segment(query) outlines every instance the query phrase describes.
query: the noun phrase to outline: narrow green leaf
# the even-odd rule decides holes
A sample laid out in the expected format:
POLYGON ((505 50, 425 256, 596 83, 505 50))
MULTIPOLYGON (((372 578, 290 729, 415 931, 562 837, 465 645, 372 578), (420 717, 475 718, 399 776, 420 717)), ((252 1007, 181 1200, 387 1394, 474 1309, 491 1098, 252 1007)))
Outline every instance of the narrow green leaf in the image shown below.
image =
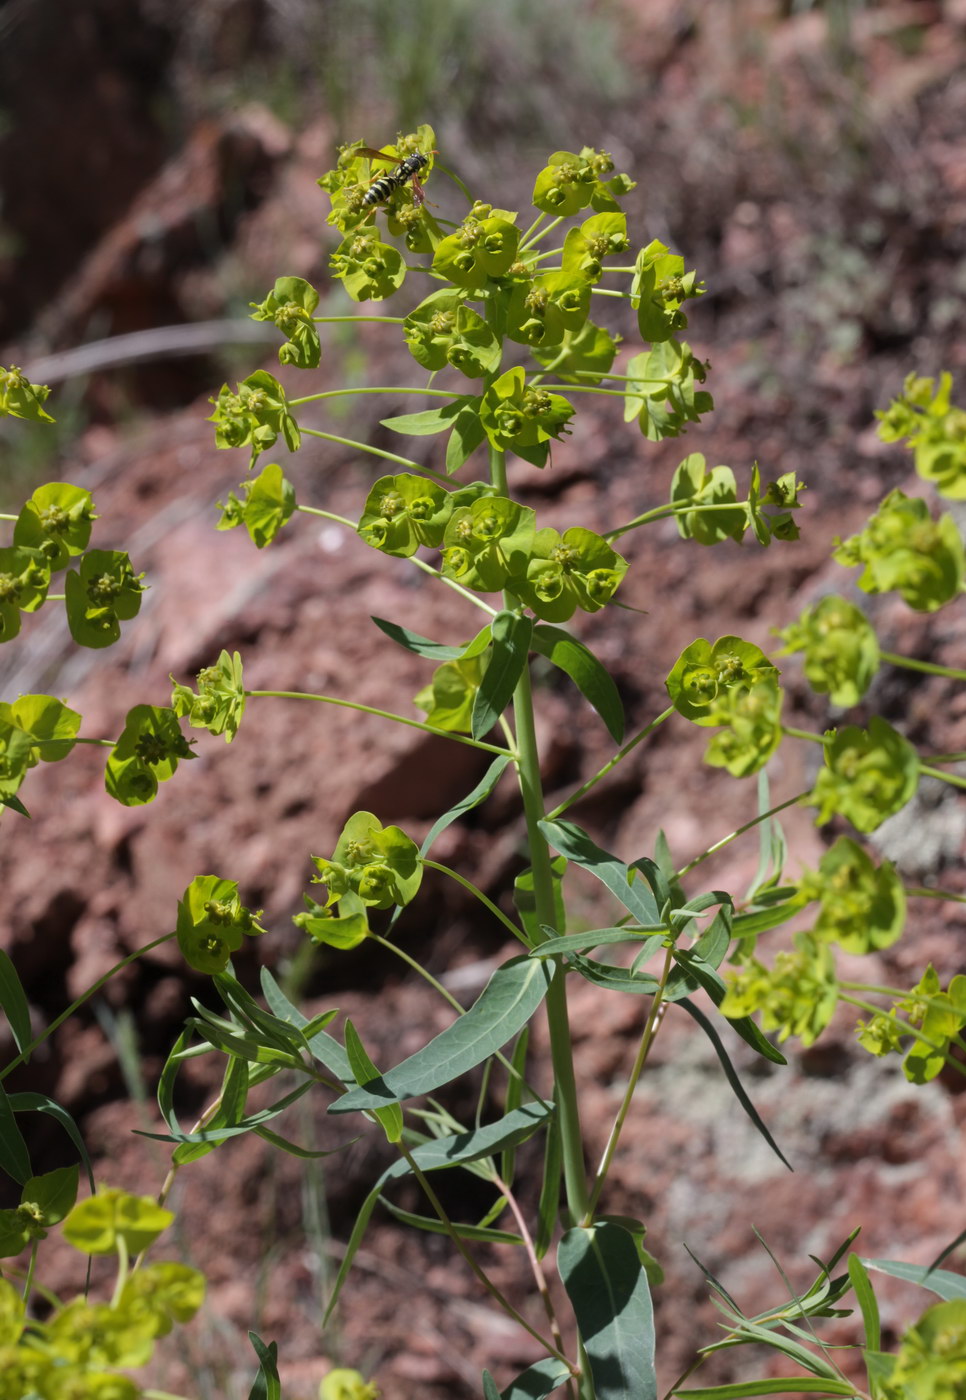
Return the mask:
POLYGON ((803 908, 802 901, 787 897, 784 901, 766 908, 737 915, 733 924, 733 937, 738 938, 748 938, 778 927, 789 920, 803 908))
POLYGON ((746 1340, 758 1342, 781 1352, 816 1376, 824 1378, 826 1382, 830 1381, 835 1385, 839 1383, 838 1374, 833 1365, 823 1356, 817 1354, 779 1333, 773 1328, 758 1325, 749 1319, 745 1319, 740 1328, 735 1329, 737 1334, 746 1340))
POLYGON ((532 962, 524 956, 511 959, 496 970, 473 1006, 454 1023, 419 1051, 377 1079, 342 1096, 329 1106, 328 1113, 339 1113, 379 1108, 433 1091, 479 1064, 514 1037, 529 1020, 546 995, 550 973, 546 964, 532 962))
POLYGON ((381 425, 401 434, 416 436, 434 435, 451 427, 464 406, 471 401, 467 396, 463 396, 440 408, 426 410, 412 414, 402 415, 381 420, 381 425))
POLYGON ((11 1099, 0 1084, 0 1169, 22 1187, 33 1174, 28 1149, 16 1121, 11 1099))
POLYGON ((188 1134, 176 1126, 167 1134, 150 1132, 137 1129, 133 1130, 137 1135, 161 1141, 215 1146, 224 1141, 247 1133, 277 1117, 312 1088, 315 1081, 308 1078, 265 1110, 258 1111, 231 1125, 215 1128, 210 1125, 188 1134))
MULTIPOLYGON (((691 979, 706 992, 716 1006, 720 1006, 726 990, 724 981, 714 969, 686 950, 676 950, 675 957, 685 968, 691 979)), ((774 1063, 783 1064, 787 1062, 781 1052, 768 1041, 752 1018, 747 1016, 739 1018, 728 1018, 728 1023, 745 1042, 765 1058, 774 1063)), ((668 1001, 680 1000, 688 993, 687 983, 683 982, 672 992, 668 993, 668 1001)))
POLYGON ((813 1393, 851 1397, 855 1396, 855 1388, 847 1382, 797 1376, 793 1376, 700 1388, 677 1388, 671 1393, 694 1400, 743 1400, 750 1396, 780 1394, 795 1396, 813 1393))
MULTIPOLYGON (((313 1057, 342 1082, 351 1081, 353 1077, 345 1051, 339 1042, 324 1031, 320 1031, 308 1038, 308 1047, 313 1057)), ((261 967, 260 978, 263 994, 269 1006, 275 1014, 300 1029, 310 1025, 309 1020, 288 999, 267 967, 261 967)))
POLYGON ((659 910, 651 892, 641 880, 631 880, 629 867, 608 852, 597 846, 581 828, 574 823, 559 821, 540 821, 540 828, 548 840, 560 853, 588 870, 608 888, 643 927, 661 927, 659 910))
POLYGON ((476 739, 482 739, 496 723, 510 702, 527 662, 533 630, 532 620, 527 616, 507 611, 500 611, 491 622, 492 651, 474 700, 471 722, 471 734, 476 739))
MULTIPOLYGON (((529 1104, 496 1122, 476 1130, 433 1140, 412 1150, 411 1157, 424 1172, 459 1166, 502 1151, 512 1145, 526 1140, 545 1123, 554 1110, 551 1104, 529 1104)), ((410 1172, 409 1162, 401 1158, 383 1172, 365 1199, 354 1224, 323 1320, 323 1326, 330 1317, 364 1235, 373 1211, 386 1183, 406 1177, 410 1172)))
POLYGON ((468 649, 481 642, 484 636, 489 637, 489 625, 483 628, 471 642, 456 646, 447 645, 435 642, 402 626, 372 615, 371 621, 387 636, 409 652, 438 661, 461 659, 468 649))
POLYGON ((545 657, 573 680, 580 692, 603 721, 615 743, 621 744, 625 731, 625 722, 623 706, 618 689, 610 674, 585 644, 564 629, 544 622, 534 626, 532 645, 534 650, 545 657))
POLYGON ((949 1271, 936 1269, 931 1270, 927 1267, 897 1261, 863 1258, 862 1263, 867 1269, 889 1275, 922 1286, 946 1301, 959 1298, 966 1298, 966 1276, 955 1274, 949 1271))
MULTIPOLYGON (((648 957, 666 941, 663 924, 655 926, 660 932, 644 929, 632 929, 615 927, 596 929, 569 935, 553 935, 533 949, 528 956, 534 958, 541 958, 583 951, 604 945, 637 944, 642 945, 648 957)), ((551 933, 548 926, 544 925, 544 930, 551 933)))
POLYGON ((497 756, 473 790, 436 820, 420 847, 419 855, 424 857, 439 834, 461 816, 478 806, 491 794, 510 760, 509 757, 497 756))
POLYGON ((273 1342, 266 1345, 253 1331, 249 1331, 248 1335, 259 1362, 259 1371, 249 1394, 249 1400, 281 1400, 281 1388, 277 1365, 277 1343, 273 1342))
POLYGON ((537 1212, 537 1226, 534 1238, 534 1247, 538 1259, 543 1259, 551 1245, 559 1218, 563 1162, 563 1148, 558 1116, 554 1115, 547 1126, 541 1186, 537 1212))
POLYGON ((0 807, 6 807, 29 819, 30 813, 23 803, 20 798, 13 794, 0 794, 0 807))
POLYGON ((867 1271, 858 1255, 850 1254, 847 1263, 848 1274, 862 1314, 865 1337, 865 1347, 871 1351, 878 1351, 881 1344, 881 1330, 879 1308, 867 1271))
POLYGON ((459 470, 485 438, 485 432, 478 412, 479 400, 473 400, 462 408, 454 421, 453 428, 447 443, 445 459, 446 473, 451 476, 459 470))
MULTIPOLYGON (((523 1244, 522 1237, 512 1232, 460 1222, 451 1222, 456 1234, 463 1239, 496 1244, 509 1244, 519 1246, 523 1244)), ((428 1217, 412 1213, 397 1206, 383 1195, 380 1199, 380 1204, 402 1223, 425 1232, 446 1235, 450 1234, 448 1228, 437 1217, 428 1217)), ((507 1203, 500 1197, 499 1205, 504 1209, 507 1203)))
POLYGON ((264 1127, 257 1126, 252 1130, 255 1134, 275 1147, 298 1159, 313 1160, 327 1157, 342 1151, 349 1143, 340 1144, 337 1148, 326 1150, 313 1150, 305 1148, 278 1134, 264 1127))
POLYGON ((567 1380, 571 1373, 568 1367, 554 1357, 549 1357, 535 1363, 522 1372, 499 1396, 499 1400, 543 1400, 567 1380))
POLYGON ((18 1050, 22 1052, 32 1041, 30 1022, 29 1005, 18 974, 12 961, 6 952, 0 948, 0 1007, 6 1016, 18 1050))
POLYGON ((714 1048, 729 1084, 743 1109, 759 1133, 785 1166, 790 1170, 794 1170, 777 1145, 747 1094, 721 1040, 712 1022, 686 997, 681 997, 678 1002, 702 1029, 714 1048))
MULTIPOLYGON (((379 1077, 378 1069, 367 1053, 351 1019, 346 1018, 345 1027, 345 1041, 346 1051, 355 1081, 361 1085, 379 1077)), ((402 1110, 396 1102, 387 1107, 374 1109, 374 1116, 382 1127, 389 1143, 398 1143, 402 1140, 404 1122, 402 1110)))
MULTIPOLYGON (((525 1026, 518 1036, 510 1058, 510 1071, 504 1101, 504 1113, 509 1113, 519 1108, 523 1100, 524 1081, 530 1034, 530 1026, 525 1026)), ((502 1156, 500 1167, 501 1179, 508 1185, 512 1185, 515 1169, 515 1148, 509 1148, 502 1156)))
POLYGON ((635 972, 623 967, 601 963, 573 952, 568 959, 571 968, 591 983, 604 989, 634 994, 655 995, 660 985, 659 979, 651 974, 640 972, 635 972))
POLYGON ((945 1246, 928 1267, 929 1271, 935 1270, 951 1253, 957 1249, 960 1244, 966 1241, 966 1229, 964 1229, 947 1245, 945 1246))
POLYGON ((488 1370, 484 1370, 482 1376, 484 1400, 500 1400, 500 1393, 491 1375, 488 1370))
POLYGON ((558 1250, 558 1269, 572 1303, 593 1379, 597 1400, 656 1400, 657 1388, 654 1362, 654 1333, 653 1312, 648 1282, 632 1236, 623 1227, 604 1221, 593 1226, 572 1228, 562 1237, 558 1250))
POLYGON ((9 1095, 9 1104, 15 1113, 26 1112, 44 1112, 56 1120, 65 1131, 78 1152, 86 1172, 92 1193, 95 1188, 95 1182, 92 1164, 84 1140, 76 1123, 68 1111, 47 1095, 33 1091, 18 1091, 9 1095))

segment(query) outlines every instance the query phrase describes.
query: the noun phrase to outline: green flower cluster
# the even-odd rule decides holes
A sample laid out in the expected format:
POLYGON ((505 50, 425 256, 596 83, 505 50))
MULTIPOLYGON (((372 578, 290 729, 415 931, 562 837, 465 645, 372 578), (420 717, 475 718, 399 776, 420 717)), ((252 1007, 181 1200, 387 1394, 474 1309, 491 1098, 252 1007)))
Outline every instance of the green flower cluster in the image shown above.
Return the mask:
POLYGON ((250 303, 254 310, 251 319, 258 321, 272 321, 285 336, 285 342, 278 350, 280 364, 312 369, 319 365, 321 357, 321 342, 312 314, 319 303, 319 293, 304 279, 292 276, 282 276, 277 279, 272 290, 262 303, 250 303))
POLYGON ((421 884, 423 869, 416 844, 397 826, 384 827, 372 813, 361 811, 350 817, 343 829, 331 858, 311 857, 319 874, 312 877, 313 883, 326 885, 328 897, 323 905, 304 895, 306 912, 294 916, 294 922, 318 942, 341 948, 352 948, 362 941, 368 933, 367 909, 387 909, 394 905, 404 906, 414 898, 421 884))
POLYGON ((53 418, 42 408, 49 396, 50 390, 48 386, 33 384, 25 377, 19 367, 12 365, 8 368, 0 367, 0 416, 10 416, 37 422, 54 422, 53 418))
POLYGON ((71 561, 79 558, 79 568, 68 570, 65 580, 66 610, 71 635, 78 644, 94 649, 110 645, 120 638, 120 622, 134 617, 140 609, 142 575, 135 576, 128 555, 121 551, 87 550, 95 514, 90 491, 67 483, 53 482, 38 487, 21 510, 14 526, 13 545, 0 548, 0 643, 18 636, 21 628, 21 614, 35 612, 45 603, 53 574, 67 568, 71 561))
POLYGON ((38 694, 27 694, 10 703, 0 701, 0 804, 11 806, 23 814, 25 809, 15 796, 30 768, 42 761, 59 761, 71 751, 81 723, 82 716, 54 697, 38 694))
POLYGON ((822 825, 836 815, 844 815, 861 833, 871 832, 903 807, 915 793, 919 776, 919 760, 915 749, 884 718, 872 716, 867 731, 853 725, 828 732, 825 748, 825 768, 819 772, 813 791, 806 800, 819 809, 815 824, 822 825))
POLYGON ((804 1046, 811 1045, 829 1023, 839 998, 833 959, 829 947, 807 935, 796 935, 794 951, 778 952, 771 971, 754 957, 727 979, 727 990, 719 1008, 725 1016, 735 1020, 760 1012, 763 1030, 778 1032, 780 1042, 791 1036, 799 1038, 804 1046))
POLYGON ((208 420, 216 425, 216 445, 220 448, 235 448, 251 445, 250 468, 254 466, 260 454, 273 446, 281 435, 290 453, 298 450, 301 440, 299 427, 289 408, 285 392, 278 380, 260 369, 238 384, 234 393, 226 383, 212 402, 216 408, 208 420))
POLYGON ((823 855, 817 872, 805 871, 799 883, 799 897, 808 902, 818 900, 821 910, 811 932, 816 940, 836 944, 848 953, 861 955, 891 946, 901 937, 905 921, 906 901, 904 888, 891 862, 877 867, 867 853, 851 839, 843 836, 823 855))
POLYGON ((748 501, 739 502, 735 477, 731 468, 721 465, 708 470, 702 453, 692 453, 680 463, 672 480, 670 502, 676 509, 675 516, 680 536, 710 547, 729 537, 739 542, 750 527, 763 547, 769 545, 773 537, 785 541, 798 539, 799 533, 790 511, 799 508, 798 492, 801 488, 793 472, 785 474, 762 491, 758 464, 753 465, 748 501), (777 513, 767 508, 780 507, 777 513))
POLYGON ((560 534, 552 529, 537 530, 534 510, 474 485, 451 492, 433 482, 407 473, 380 478, 370 490, 357 531, 368 544, 390 555, 410 557, 420 545, 442 549, 442 574, 473 590, 492 593, 506 588, 543 620, 566 621, 578 608, 592 613, 602 608, 613 596, 627 569, 627 563, 596 533, 576 526, 560 534))
POLYGON ((256 935, 266 931, 260 922, 261 910, 253 912, 241 903, 236 882, 211 875, 194 877, 179 901, 175 933, 181 952, 190 966, 209 976, 224 971, 232 953, 241 948, 243 937, 256 935))
POLYGON ((128 712, 121 736, 113 747, 106 766, 105 782, 108 793, 124 806, 144 805, 151 802, 157 794, 159 783, 172 777, 180 761, 194 759, 191 743, 182 735, 175 709, 139 704, 128 712))
POLYGON ((43 1322, 27 1317, 25 1305, 11 1282, 0 1278, 0 1400, 23 1400, 27 1396, 53 1400, 138 1400, 143 1388, 124 1371, 144 1366, 152 1357, 156 1341, 193 1317, 204 1300, 205 1278, 198 1271, 180 1263, 149 1263, 130 1273, 126 1262, 147 1249, 173 1220, 173 1214, 149 1199, 109 1188, 76 1205, 77 1168, 72 1166, 29 1179, 24 1187, 20 1207, 0 1213, 0 1253, 11 1254, 44 1237, 48 1227, 62 1222, 64 1239, 86 1255, 118 1254, 122 1274, 110 1304, 92 1302, 82 1295, 63 1304, 47 1292, 54 1306, 43 1322), (5 1218, 15 1216, 30 1224, 17 1235, 5 1218))
POLYGON ((779 673, 760 648, 735 636, 724 636, 712 644, 701 637, 684 649, 664 682, 675 710, 698 726, 726 726, 709 744, 705 761, 714 766, 724 767, 736 777, 748 776, 763 767, 782 741, 781 712, 783 695, 779 683, 779 673))
POLYGON ((957 1297, 932 1305, 903 1336, 898 1353, 894 1358, 876 1354, 876 1361, 885 1362, 888 1368, 879 1388, 882 1400, 961 1400, 966 1391, 966 1299, 957 1297))
POLYGON ((911 1083, 924 1083, 936 1078, 947 1061, 950 1044, 954 1042, 963 1049, 962 1033, 966 1025, 966 976, 955 974, 944 993, 937 973, 930 963, 917 986, 893 1003, 890 1008, 859 1022, 856 1028, 859 1043, 870 1053, 877 1056, 902 1052, 904 1037, 915 1036, 903 1062, 904 1074, 911 1083))
POLYGON ((798 620, 776 633, 785 644, 779 655, 804 652, 804 674, 814 691, 828 694, 832 703, 844 707, 856 706, 866 692, 879 667, 880 651, 875 631, 859 608, 839 595, 828 595, 818 603, 805 609, 798 620))
POLYGON ((934 483, 939 494, 950 499, 966 500, 966 410, 951 404, 952 376, 945 371, 940 378, 939 388, 933 393, 935 380, 910 374, 904 382, 903 393, 894 400, 886 410, 877 412, 876 417, 880 419, 879 436, 886 442, 905 441, 914 455, 915 467, 919 476, 934 483))
POLYGON ((263 548, 273 541, 283 526, 291 517, 296 507, 295 489, 278 464, 270 463, 264 467, 256 478, 240 483, 241 498, 230 492, 227 503, 217 503, 223 514, 216 525, 216 529, 223 531, 244 525, 257 548, 263 548))
POLYGON ((226 742, 231 742, 237 733, 245 708, 246 698, 243 683, 241 655, 235 651, 231 656, 223 649, 215 665, 204 668, 197 676, 198 687, 197 694, 186 686, 174 682, 171 707, 177 717, 186 717, 192 727, 204 728, 214 735, 224 734, 226 742))
POLYGON ((907 497, 897 489, 889 493, 861 532, 837 544, 833 558, 846 566, 864 566, 857 585, 866 593, 876 593, 897 590, 909 606, 917 611, 934 612, 963 592, 966 558, 961 532, 948 513, 933 521, 925 500, 907 497))

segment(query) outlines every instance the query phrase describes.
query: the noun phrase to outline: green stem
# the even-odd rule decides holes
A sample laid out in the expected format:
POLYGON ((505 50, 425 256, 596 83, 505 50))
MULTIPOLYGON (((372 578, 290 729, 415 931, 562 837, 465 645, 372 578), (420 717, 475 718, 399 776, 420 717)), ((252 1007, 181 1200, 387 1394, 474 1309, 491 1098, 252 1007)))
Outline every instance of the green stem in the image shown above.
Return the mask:
POLYGON ((462 743, 487 752, 513 757, 506 748, 490 744, 450 731, 441 730, 423 722, 359 703, 319 694, 274 690, 247 690, 243 693, 249 698, 278 698, 307 700, 355 710, 359 712, 390 720, 438 736, 462 743))
POLYGON ((404 318, 388 316, 368 315, 340 315, 338 316, 324 316, 311 318, 314 324, 353 324, 365 322, 395 324, 404 324, 404 318))
POLYGON ((800 801, 810 793, 810 788, 778 804, 741 826, 710 847, 683 867, 677 873, 679 878, 682 878, 698 865, 715 853, 751 829, 788 807, 800 801))
POLYGON ((171 932, 156 939, 130 954, 117 963, 99 978, 47 1026, 38 1037, 26 1047, 0 1071, 0 1083, 21 1063, 25 1062, 34 1051, 43 1043, 92 996, 104 986, 113 976, 151 950, 175 938, 175 933, 171 932))
POLYGON ((938 664, 921 661, 884 651, 880 655, 880 659, 895 666, 935 675, 939 675, 958 680, 966 680, 966 671, 948 667, 938 664))
POLYGON ((907 896, 924 897, 955 902, 966 903, 966 894, 961 894, 946 890, 925 887, 905 886, 907 896))
POLYGON ((928 756, 930 762, 934 764, 945 763, 966 762, 966 752, 961 751, 944 754, 934 754, 928 756))
POLYGON ((830 742, 826 735, 800 729, 791 726, 781 725, 783 736, 801 739, 810 742, 816 742, 824 745, 830 742))
POLYGON ((569 1367, 573 1373, 577 1371, 552 1342, 541 1336, 510 1303, 488 1277, 470 1253, 431 1185, 426 1174, 420 1169, 411 1153, 401 1141, 397 1145, 458 1252, 484 1288, 503 1310, 536 1339, 548 1353, 569 1367))
POLYGON ((413 460, 356 440, 352 440, 311 428, 301 427, 302 434, 348 447, 368 454, 412 469, 435 480, 444 485, 449 485, 449 478, 413 460))
POLYGON ((634 1093, 656 1033, 662 1012, 664 991, 673 963, 673 948, 668 946, 659 984, 652 1001, 636 1059, 633 1066, 593 1184, 587 1215, 582 1224, 587 1227, 591 1224, 605 1180, 617 1148, 621 1132, 631 1107, 634 1093))
MULTIPOLYGON (((517 771, 524 809, 528 847, 533 877, 535 923, 555 925, 555 901, 550 849, 539 825, 545 812, 529 665, 524 666, 513 696, 514 725, 517 738, 517 771)), ((566 993, 566 977, 559 971, 550 981, 546 1003, 555 1085, 555 1098, 560 1128, 564 1177, 570 1214, 574 1220, 583 1219, 588 1208, 588 1194, 566 993)), ((490 446, 490 478, 500 495, 508 494, 505 454, 490 446)), ((504 605, 509 611, 519 606, 518 600, 509 592, 504 593, 504 605)))
POLYGON ((930 765, 921 763, 919 767, 920 774, 936 778, 950 785, 961 788, 966 789, 966 777, 946 773, 941 770, 930 765))
POLYGON ((456 392, 409 386, 358 386, 319 392, 299 398, 288 400, 289 407, 294 407, 335 397, 371 394, 420 394, 451 399, 459 396, 456 392))
POLYGON ((547 815, 547 820, 554 820, 580 799, 608 774, 640 743, 675 712, 673 705, 657 717, 629 741, 597 772, 547 815))
POLYGON ((427 868, 433 869, 453 879, 483 904, 508 930, 513 936, 529 949, 531 945, 525 933, 494 904, 477 886, 454 870, 440 863, 424 858, 422 864, 427 868))
POLYGON ((17 515, 5 513, 0 513, 0 520, 4 520, 16 522, 20 517, 17 515))
POLYGON ((350 519, 325 510, 320 508, 297 504, 296 509, 300 512, 329 520, 349 528, 354 534, 357 530, 357 523, 350 519))
POLYGON ((552 218, 548 224, 537 232, 533 232, 546 216, 543 212, 523 237, 517 251, 521 253, 534 246, 565 221, 563 216, 552 218))

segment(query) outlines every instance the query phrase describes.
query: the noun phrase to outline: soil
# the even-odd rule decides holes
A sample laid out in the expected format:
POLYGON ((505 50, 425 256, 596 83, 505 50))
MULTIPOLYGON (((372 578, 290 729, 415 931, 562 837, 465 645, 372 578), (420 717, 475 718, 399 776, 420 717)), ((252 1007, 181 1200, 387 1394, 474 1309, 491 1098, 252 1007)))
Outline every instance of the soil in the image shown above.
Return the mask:
MULTIPOLYGON (((511 491, 551 526, 604 529, 660 504, 684 453, 806 481, 797 543, 700 548, 667 523, 626 537, 625 604, 573 623, 618 680, 632 735, 666 707, 665 676, 689 640, 735 633, 774 651, 773 631, 831 590, 862 600, 887 650, 962 667, 966 638, 962 608, 919 616, 891 597, 864 597, 829 553, 893 486, 924 495, 905 451, 879 443, 872 421, 909 372, 966 371, 966 9, 961 5, 886 4, 857 12, 846 52, 830 48, 826 16, 747 4, 740 33, 709 9, 668 4, 620 9, 624 62, 641 84, 637 101, 592 112, 585 141, 614 148, 621 168, 647 170, 630 212, 700 269, 710 291, 692 310, 689 343, 710 365, 716 413, 679 440, 650 445, 603 400, 582 400, 575 430, 542 473, 520 464, 511 491)), ((270 930, 236 957, 237 976, 255 990, 262 965, 298 986, 306 1015, 335 1007, 355 1022, 378 1065, 396 1064, 449 1022, 440 996, 386 952, 305 953, 291 919, 309 888, 310 854, 328 855, 348 814, 367 808, 417 838, 482 776, 487 760, 464 746, 339 707, 252 700, 233 744, 205 736, 152 806, 123 809, 103 791, 103 755, 91 745, 32 773, 22 793, 32 820, 3 816, 1 944, 19 968, 39 1030, 116 963, 173 928, 176 898, 198 872, 234 878, 270 930)), ((3 695, 55 693, 84 714, 84 734, 113 736, 134 703, 167 704, 170 675, 187 682, 224 648, 241 652, 248 688, 322 692, 405 714, 431 670, 368 623, 381 616, 448 643, 469 638, 478 624, 465 601, 319 518, 299 516, 262 552, 240 531, 215 533, 216 506, 245 474, 246 453, 216 452, 206 418, 219 383, 265 365, 296 395, 353 385, 406 385, 413 361, 376 325, 349 342, 338 328, 311 383, 250 347, 228 376, 210 357, 88 374, 75 391, 86 424, 44 474, 91 488, 99 514, 96 545, 128 549, 150 586, 139 618, 109 652, 78 651, 50 608, 0 658, 3 695)), ((856 1045, 853 1010, 779 1072, 724 1030, 732 1059, 794 1172, 785 1168, 738 1109, 711 1046, 674 1008, 661 1027, 607 1184, 606 1212, 642 1219, 666 1280, 654 1290, 662 1391, 713 1336, 717 1316, 691 1251, 751 1313, 787 1298, 770 1250, 798 1288, 857 1226, 863 1255, 928 1263, 960 1229, 966 1179, 964 1079, 951 1074, 918 1088, 856 1045)), ((250 1135, 181 1170, 171 1197, 178 1219, 167 1253, 204 1269, 211 1289, 205 1311, 156 1362, 154 1383, 189 1396, 245 1396, 254 1368, 246 1331, 278 1342, 285 1396, 312 1397, 329 1365, 357 1365, 394 1399, 477 1396, 484 1365, 504 1384, 539 1354, 530 1337, 482 1300, 444 1238, 411 1230, 377 1208, 330 1326, 321 1317, 358 1208, 391 1155, 375 1128, 357 1132, 307 1098, 274 1128, 328 1156, 302 1161, 250 1135)), ((163 163, 152 121, 121 102, 131 62, 94 43, 92 63, 129 124, 117 193, 88 180, 92 204, 73 258, 9 261, 9 360, 54 355, 81 339, 239 313, 224 291, 240 266, 261 297, 281 271, 308 277, 327 295, 325 202, 314 182, 332 162, 333 124, 321 115, 294 129, 258 105, 205 117, 163 163)), ((166 943, 112 977, 8 1085, 50 1093, 81 1125, 99 1181, 145 1194, 159 1190, 169 1158, 159 1132, 153 1089, 179 1027, 212 992, 166 943)), ((679 867, 755 815, 757 786, 701 764, 707 735, 674 717, 568 814, 625 861, 651 853, 662 829, 679 867)), ((452 882, 432 873, 398 928, 400 945, 467 1004, 514 949, 500 926, 452 882)), ((570 1003, 588 1161, 598 1161, 638 1044, 646 1007, 577 982, 570 1003)), ((871 840, 908 882, 966 894, 964 795, 934 782, 871 840)), ((506 780, 488 803, 446 831, 433 850, 508 912, 525 841, 520 801, 506 780)), ((538 721, 548 802, 555 805, 613 755, 607 731, 561 676, 538 675, 538 721)), ((966 751, 966 701, 950 681, 884 668, 853 720, 878 712, 934 753, 966 751)), ((930 960, 944 980, 963 969, 964 905, 916 897, 899 946, 843 966, 867 982, 909 985, 930 960)), ((297 458, 279 457, 303 504, 356 516, 372 473, 353 448, 309 436, 297 458)), ((326 400, 303 409, 301 426, 438 462, 437 443, 372 426, 414 403, 391 391, 338 414, 326 400)), ((754 832, 703 863, 700 888, 746 889, 759 861, 754 832)), ((486 1246, 476 1253, 497 1284, 539 1324, 523 1252, 486 1246)), ((786 742, 768 770, 775 803, 811 786, 818 746, 786 742)), ((808 808, 782 813, 794 873, 817 860, 844 825, 816 828, 808 808)), ((790 723, 819 732, 842 717, 783 662, 790 723)), ((214 1059, 188 1061, 179 1080, 178 1114, 192 1123, 220 1082, 214 1059)), ((492 1199, 477 1177, 440 1174, 442 1199, 463 1220, 479 1219, 492 1199)), ((53 1238, 45 1245, 44 1281, 65 1295, 83 1287, 85 1261, 53 1238)), ((922 1307, 925 1294, 884 1284, 885 1348, 922 1307)), ((24 1124, 37 1172, 70 1160, 56 1124, 24 1124)), ((614 914, 591 880, 576 879, 571 914, 595 927, 614 914)), ((761 1375, 761 1360, 731 1351, 701 1370, 708 1383, 761 1375)), ((465 1123, 475 1115, 479 1079, 443 1090, 439 1101, 465 1123)), ((523 1147, 516 1180, 524 1210, 537 1202, 536 1158, 523 1147)), ((549 1091, 546 1033, 536 1023, 527 1073, 549 1091)), ((439 122, 440 148, 473 151, 472 132, 439 122)), ((501 201, 525 204, 503 150, 501 201)), ((392 1204, 421 1212, 419 1193, 402 1184, 392 1204)), ((108 120, 92 101, 76 118, 88 130, 108 120)), ((91 8, 109 27, 121 20, 101 2, 91 8)), ((186 63, 174 37, 169 75, 186 63)), ((839 1319, 832 1340, 855 1337, 839 1319)))

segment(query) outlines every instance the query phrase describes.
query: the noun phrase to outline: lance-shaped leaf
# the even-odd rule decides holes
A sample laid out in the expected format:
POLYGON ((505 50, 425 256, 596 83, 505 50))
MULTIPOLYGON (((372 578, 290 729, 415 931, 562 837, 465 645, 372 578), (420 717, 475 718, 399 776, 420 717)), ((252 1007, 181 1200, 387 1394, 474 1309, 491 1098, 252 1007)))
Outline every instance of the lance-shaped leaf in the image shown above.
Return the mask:
POLYGON ((249 1400, 281 1400, 282 1392, 277 1367, 277 1342, 266 1344, 251 1330, 248 1335, 259 1362, 259 1370, 249 1394, 249 1400))
POLYGON ((433 1091, 470 1070, 494 1053, 521 1030, 539 1006, 548 989, 551 971, 546 965, 520 957, 511 959, 496 970, 474 1005, 454 1023, 422 1049, 380 1077, 347 1093, 330 1105, 329 1113, 340 1113, 379 1108, 433 1091))
POLYGON ((502 611, 495 616, 491 625, 492 647, 490 658, 474 700, 471 721, 471 731, 474 738, 481 739, 489 732, 509 703, 527 662, 533 627, 531 618, 507 611, 502 611))
POLYGON ((558 1249, 558 1269, 572 1303, 592 1374, 597 1400, 656 1400, 653 1311, 647 1277, 631 1234, 624 1228, 608 1221, 591 1226, 571 1229, 563 1236, 558 1249))
POLYGON ((539 826, 549 842, 563 855, 589 871, 609 889, 623 906, 645 927, 660 927, 662 923, 656 900, 641 880, 632 880, 632 873, 628 866, 605 850, 597 846, 578 825, 565 821, 542 821, 539 826))
POLYGON ((539 623, 534 628, 531 646, 572 679, 580 692, 604 722, 615 743, 621 743, 625 728, 623 705, 615 683, 609 673, 585 645, 562 628, 546 623, 539 623))
POLYGON ((22 1052, 30 1045, 32 1039, 29 1006, 20 978, 12 961, 6 952, 0 948, 0 1009, 5 1015, 18 1050, 22 1052))
POLYGON ((497 1389, 488 1371, 483 1371, 484 1400, 543 1400, 567 1380, 571 1373, 565 1364, 554 1357, 549 1357, 535 1363, 522 1372, 502 1392, 497 1389))

